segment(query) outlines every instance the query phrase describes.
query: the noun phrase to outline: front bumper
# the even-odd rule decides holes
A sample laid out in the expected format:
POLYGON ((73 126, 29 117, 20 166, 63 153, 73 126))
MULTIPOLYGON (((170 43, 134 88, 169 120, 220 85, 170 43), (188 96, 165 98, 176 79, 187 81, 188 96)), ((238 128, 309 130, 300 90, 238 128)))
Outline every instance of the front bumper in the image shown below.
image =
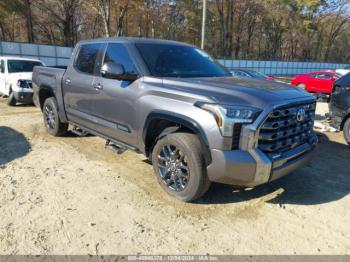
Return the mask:
POLYGON ((299 168, 309 161, 313 154, 314 149, 317 143, 317 138, 315 134, 315 139, 311 144, 307 143, 301 145, 285 153, 283 159, 274 160, 270 158, 257 148, 256 148, 251 152, 239 150, 231 151, 211 150, 212 162, 207 168, 209 179, 213 182, 249 187, 254 187, 278 179, 299 168))
POLYGON ((18 92, 14 91, 14 96, 17 102, 26 104, 30 104, 33 103, 33 93, 31 92, 18 92))

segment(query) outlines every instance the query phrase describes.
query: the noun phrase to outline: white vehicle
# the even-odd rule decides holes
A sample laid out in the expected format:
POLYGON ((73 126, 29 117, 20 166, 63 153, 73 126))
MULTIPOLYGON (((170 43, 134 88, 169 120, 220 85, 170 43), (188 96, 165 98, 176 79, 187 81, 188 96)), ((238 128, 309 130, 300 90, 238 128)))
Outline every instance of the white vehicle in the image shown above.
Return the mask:
POLYGON ((33 97, 32 84, 32 74, 34 66, 43 66, 44 64, 42 61, 34 59, 30 59, 18 57, 0 57, 0 94, 8 97, 8 105, 12 106, 16 105, 17 102, 21 103, 25 103, 29 104, 33 102, 32 97, 33 97))
POLYGON ((337 72, 335 73, 341 76, 343 76, 349 73, 350 73, 350 66, 348 66, 342 69, 338 69, 334 72, 337 72))

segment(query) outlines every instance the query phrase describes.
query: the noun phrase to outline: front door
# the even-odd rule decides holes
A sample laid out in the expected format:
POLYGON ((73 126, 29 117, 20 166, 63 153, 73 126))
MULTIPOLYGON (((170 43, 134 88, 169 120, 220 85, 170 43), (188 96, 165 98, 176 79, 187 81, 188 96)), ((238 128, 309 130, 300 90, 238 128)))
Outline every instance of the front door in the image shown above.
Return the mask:
MULTIPOLYGON (((94 98, 93 112, 99 119, 100 125, 97 127, 100 133, 119 141, 126 143, 133 146, 137 135, 133 123, 135 123, 136 115, 137 114, 135 106, 138 93, 138 82, 126 81, 121 81, 113 79, 109 79, 98 76, 95 81, 95 86, 99 86, 99 94, 94 98)), ((120 64, 124 67, 125 73, 133 74, 137 74, 138 71, 135 66, 134 62, 129 54, 127 46, 119 43, 109 43, 105 53, 103 63, 112 62, 120 64)))
POLYGON ((318 92, 328 94, 330 94, 332 91, 333 86, 334 82, 333 78, 331 74, 326 72, 327 73, 319 73, 317 77, 317 82, 318 92))
POLYGON ((66 112, 69 120, 84 127, 93 129, 96 123, 93 110, 93 102, 98 92, 94 86, 96 75, 96 68, 100 66, 98 62, 103 51, 105 44, 94 43, 92 44, 82 44, 78 49, 75 61, 68 68, 62 80, 63 89, 66 112))

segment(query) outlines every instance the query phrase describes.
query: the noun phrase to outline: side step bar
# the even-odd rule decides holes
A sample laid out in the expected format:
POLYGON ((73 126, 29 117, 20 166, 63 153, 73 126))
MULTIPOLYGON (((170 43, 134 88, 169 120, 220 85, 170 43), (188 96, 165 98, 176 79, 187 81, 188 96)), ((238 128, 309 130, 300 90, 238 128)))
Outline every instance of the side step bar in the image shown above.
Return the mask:
POLYGON ((121 154, 128 150, 126 147, 123 147, 113 144, 112 145, 110 140, 106 140, 105 147, 106 148, 110 149, 112 151, 117 154, 121 154))
POLYGON ((88 135, 90 133, 86 131, 79 128, 75 126, 74 127, 71 131, 71 132, 80 137, 84 137, 88 135))

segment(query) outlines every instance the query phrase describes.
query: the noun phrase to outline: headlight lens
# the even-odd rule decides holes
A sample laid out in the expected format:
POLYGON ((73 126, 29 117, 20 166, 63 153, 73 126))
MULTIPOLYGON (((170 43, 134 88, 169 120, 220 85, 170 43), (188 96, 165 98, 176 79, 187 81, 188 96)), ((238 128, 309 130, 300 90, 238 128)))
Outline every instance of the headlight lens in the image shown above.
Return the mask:
POLYGON ((247 124, 253 123, 258 116, 260 114, 261 110, 255 108, 243 106, 239 106, 226 104, 219 104, 201 103, 197 103, 196 105, 212 114, 216 121, 221 132, 223 136, 227 137, 231 137, 233 133, 234 124, 238 123, 247 124))

